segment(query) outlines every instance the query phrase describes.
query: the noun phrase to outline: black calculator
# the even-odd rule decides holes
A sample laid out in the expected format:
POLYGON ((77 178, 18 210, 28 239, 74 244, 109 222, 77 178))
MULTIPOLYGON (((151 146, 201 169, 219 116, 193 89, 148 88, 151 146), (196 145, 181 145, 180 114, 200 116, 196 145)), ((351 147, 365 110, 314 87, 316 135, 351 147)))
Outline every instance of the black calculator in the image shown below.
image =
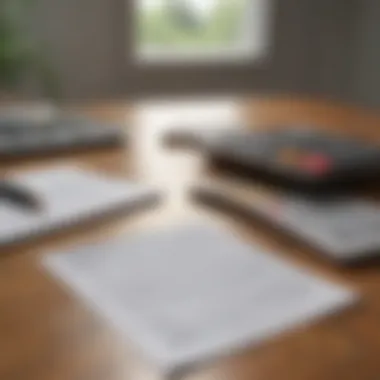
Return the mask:
POLYGON ((355 185, 372 182, 380 178, 380 147, 373 144, 318 131, 310 128, 290 128, 285 130, 263 131, 252 132, 242 131, 225 134, 208 145, 211 167, 216 170, 257 180, 263 180, 298 190, 346 190, 355 185))

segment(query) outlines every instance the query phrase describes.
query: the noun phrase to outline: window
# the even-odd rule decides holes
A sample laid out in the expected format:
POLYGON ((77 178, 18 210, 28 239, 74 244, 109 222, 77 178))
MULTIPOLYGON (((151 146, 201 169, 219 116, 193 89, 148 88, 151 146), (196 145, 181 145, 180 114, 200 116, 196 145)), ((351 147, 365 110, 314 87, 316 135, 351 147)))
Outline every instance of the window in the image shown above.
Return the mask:
POLYGON ((270 0, 137 0, 137 58, 146 61, 181 61, 185 62, 230 59, 249 59, 261 57, 265 52, 268 39, 268 4, 270 0))

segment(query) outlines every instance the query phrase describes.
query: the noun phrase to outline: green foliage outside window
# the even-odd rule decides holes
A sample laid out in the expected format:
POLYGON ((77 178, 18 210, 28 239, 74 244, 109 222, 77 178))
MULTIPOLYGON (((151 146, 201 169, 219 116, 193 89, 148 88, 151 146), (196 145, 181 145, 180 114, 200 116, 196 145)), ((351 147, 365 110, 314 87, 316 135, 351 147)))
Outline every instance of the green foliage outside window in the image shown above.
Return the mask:
POLYGON ((177 0, 167 0, 161 7, 146 8, 139 12, 138 28, 139 40, 140 46, 158 48, 174 48, 187 49, 195 48, 198 50, 213 48, 225 48, 234 45, 238 40, 241 34, 242 25, 247 2, 246 0, 220 0, 206 18, 199 17, 194 11, 183 6, 181 10, 180 2, 177 0), (179 4, 176 6, 172 4, 179 4))

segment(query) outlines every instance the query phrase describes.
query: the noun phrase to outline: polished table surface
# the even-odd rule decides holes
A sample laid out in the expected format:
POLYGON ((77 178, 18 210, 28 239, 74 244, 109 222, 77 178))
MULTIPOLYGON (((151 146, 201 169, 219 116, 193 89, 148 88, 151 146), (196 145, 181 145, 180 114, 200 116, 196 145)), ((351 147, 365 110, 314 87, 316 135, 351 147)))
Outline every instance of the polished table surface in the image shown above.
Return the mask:
MULTIPOLYGON (((120 216, 73 229, 3 250, 0 261, 0 379, 50 380, 73 379, 89 380, 144 379, 160 379, 159 375, 136 355, 131 347, 102 320, 94 315, 82 304, 69 295, 41 270, 39 263, 41 255, 83 242, 100 241, 115 235, 182 221, 195 216, 215 219, 231 228, 244 239, 266 246, 277 255, 305 266, 319 274, 358 290, 362 295, 362 301, 353 308, 333 317, 326 318, 310 326, 302 326, 261 345, 235 356, 214 362, 185 376, 186 379, 262 379, 268 380, 275 379, 372 380, 380 378, 380 263, 372 262, 358 267, 342 268, 323 260, 294 241, 255 223, 245 223, 202 208, 192 203, 187 196, 187 190, 193 183, 208 177, 202 158, 195 152, 173 149, 163 146, 161 138, 165 128, 141 125, 136 120, 136 107, 121 102, 115 103, 77 106, 72 108, 97 118, 122 124, 130 135, 130 144, 124 149, 113 149, 31 159, 22 162, 1 164, 1 174, 58 164, 72 164, 160 185, 168 191, 168 200, 155 210, 146 212, 135 218, 120 216)), ((236 103, 242 118, 249 125, 270 128, 281 123, 309 123, 362 139, 380 140, 380 116, 371 111, 319 101, 282 98, 276 99, 245 98, 236 103)))

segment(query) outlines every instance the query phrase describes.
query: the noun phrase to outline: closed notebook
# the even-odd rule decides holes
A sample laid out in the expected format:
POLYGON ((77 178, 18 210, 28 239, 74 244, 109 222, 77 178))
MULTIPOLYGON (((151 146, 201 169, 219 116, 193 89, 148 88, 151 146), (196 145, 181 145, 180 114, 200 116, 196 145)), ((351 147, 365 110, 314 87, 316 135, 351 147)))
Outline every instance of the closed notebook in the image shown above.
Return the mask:
POLYGON ((378 201, 354 196, 339 196, 311 197, 303 196, 291 192, 281 191, 277 188, 259 185, 249 185, 245 182, 221 178, 206 182, 204 181, 194 187, 193 194, 196 200, 203 204, 214 208, 231 215, 240 215, 252 220, 258 220, 268 223, 280 231, 284 232, 316 249, 316 253, 321 254, 340 263, 350 263, 379 255, 380 245, 380 236, 378 232, 380 224, 380 207, 378 201))
POLYGON ((33 209, 26 207, 21 203, 0 194, 0 245, 5 245, 46 233, 113 212, 118 211, 122 208, 135 211, 156 201, 159 195, 156 189, 122 179, 105 176, 91 171, 80 170, 74 167, 57 167, 43 170, 38 170, 16 175, 3 182, 5 185, 10 184, 11 188, 16 189, 36 200, 38 206, 33 209))
POLYGON ((111 146, 123 144, 127 137, 121 129, 113 126, 108 126, 78 117, 65 117, 55 118, 47 122, 42 122, 24 121, 20 119, 7 118, 0 114, 0 156, 4 158, 11 158, 24 155, 54 152, 58 150, 77 149, 106 146, 111 146))

